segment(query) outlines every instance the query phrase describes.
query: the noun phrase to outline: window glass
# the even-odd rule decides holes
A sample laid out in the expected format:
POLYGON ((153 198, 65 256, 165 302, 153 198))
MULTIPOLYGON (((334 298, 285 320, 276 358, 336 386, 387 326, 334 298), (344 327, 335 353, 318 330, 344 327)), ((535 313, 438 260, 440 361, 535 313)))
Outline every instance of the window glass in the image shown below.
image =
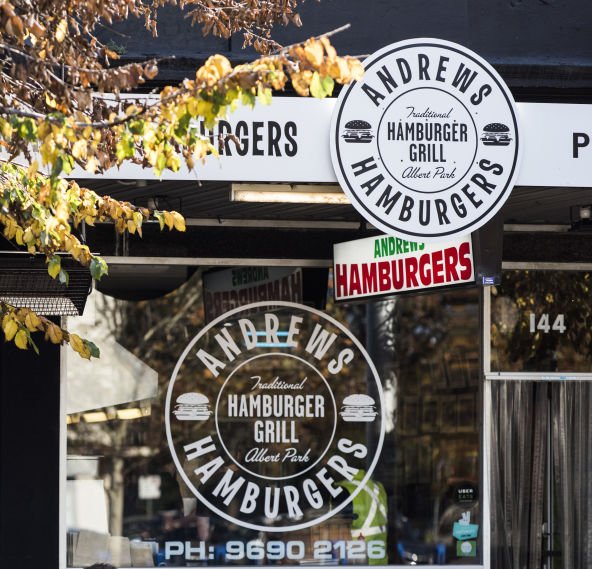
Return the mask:
POLYGON ((80 567, 107 561, 121 567, 295 564, 479 564, 481 559, 478 434, 478 299, 476 291, 451 292, 355 305, 327 305, 326 311, 276 305, 238 311, 205 326, 200 276, 197 272, 183 287, 165 297, 145 302, 119 301, 93 292, 87 313, 69 326, 101 347, 101 360, 88 363, 69 353, 67 364, 67 566, 80 567))
POLYGON ((491 287, 491 372, 588 372, 592 371, 592 337, 590 333, 592 318, 590 311, 592 304, 592 276, 588 272, 514 270, 503 272, 501 286, 491 287))

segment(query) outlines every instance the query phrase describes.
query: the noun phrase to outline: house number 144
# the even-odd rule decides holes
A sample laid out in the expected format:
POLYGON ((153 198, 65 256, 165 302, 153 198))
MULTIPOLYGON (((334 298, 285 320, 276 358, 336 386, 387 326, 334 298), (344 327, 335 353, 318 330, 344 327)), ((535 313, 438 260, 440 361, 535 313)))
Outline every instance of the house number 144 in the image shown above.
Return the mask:
POLYGON ((552 325, 550 325, 550 318, 548 313, 543 313, 540 317, 537 324, 535 313, 529 313, 530 321, 530 332, 534 333, 538 330, 548 333, 552 330, 557 331, 562 334, 565 332, 566 328, 564 321, 564 314, 558 314, 555 318, 552 325))

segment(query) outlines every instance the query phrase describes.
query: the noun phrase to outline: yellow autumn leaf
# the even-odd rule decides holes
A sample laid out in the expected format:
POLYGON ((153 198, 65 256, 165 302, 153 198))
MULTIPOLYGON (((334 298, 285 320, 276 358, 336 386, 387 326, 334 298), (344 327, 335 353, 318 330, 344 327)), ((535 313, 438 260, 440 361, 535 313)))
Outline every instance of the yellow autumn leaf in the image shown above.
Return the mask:
POLYGON ((165 211, 164 213, 163 211, 165 223, 169 229, 171 231, 174 225, 174 221, 173 217, 170 212, 165 211))
POLYGON ((325 51, 329 60, 333 60, 336 58, 337 54, 335 49, 331 44, 329 40, 326 36, 322 36, 319 41, 325 49, 325 51))
POLYGON ((19 330, 14 339, 15 344, 18 348, 23 350, 27 349, 28 339, 25 331, 23 330, 19 330))
POLYGON ((63 42, 66 36, 68 29, 67 19, 62 19, 58 25, 57 30, 56 28, 55 38, 58 43, 59 43, 63 42))
POLYGON ((198 102, 196 98, 192 97, 188 100, 187 105, 187 110, 190 115, 194 117, 198 115, 197 108, 198 102))
POLYGON ((33 241, 34 241, 35 237, 31 228, 28 228, 24 231, 22 239, 24 243, 28 245, 33 241))
POLYGON ((10 239, 14 238, 16 234, 17 226, 16 222, 13 218, 9 217, 8 217, 5 223, 4 233, 8 239, 10 239))
POLYGON ((310 70, 304 70, 306 71, 293 73, 291 77, 292 84, 297 93, 302 96, 309 96, 309 87, 312 80, 313 74, 310 70))
POLYGON ((91 358, 91 353, 89 348, 86 343, 83 343, 82 349, 78 352, 81 357, 90 360, 91 358))
POLYGON ((87 152, 87 144, 86 140, 81 139, 76 141, 72 147, 72 154, 76 159, 80 160, 86 158, 87 152))
POLYGON ((58 153, 55 142, 53 138, 47 137, 47 138, 40 148, 41 155, 43 160, 43 164, 53 164, 57 157, 58 153))
POLYGON ((179 231, 183 232, 186 230, 185 221, 182 215, 177 212, 173 211, 171 215, 173 219, 174 228, 179 231))
POLYGON ((30 309, 23 307, 18 310, 15 315, 17 320, 21 324, 25 322, 26 316, 30 310, 30 309))
POLYGON ((142 227, 143 217, 141 213, 139 212, 133 212, 133 217, 137 230, 139 236, 142 237, 142 227))
POLYGON ((57 102, 46 92, 45 95, 46 104, 50 107, 53 108, 57 108, 58 106, 57 102))
POLYGON ((228 59, 221 55, 217 54, 212 56, 206 61, 206 65, 213 65, 216 69, 218 73, 219 77, 221 77, 231 72, 232 71, 232 67, 228 59))
POLYGON ((81 353, 82 352, 85 345, 84 344, 83 340, 76 334, 70 333, 69 342, 70 346, 77 352, 81 353))
POLYGON ((98 160, 94 155, 87 160, 85 167, 85 170, 90 173, 93 174, 95 173, 99 166, 98 160))
POLYGON ((349 67, 346 60, 343 58, 336 58, 328 67, 328 71, 331 76, 339 83, 344 83, 349 76, 349 67))
POLYGON ((200 100, 197 104, 197 115, 206 117, 212 115, 213 103, 211 103, 207 101, 200 100))
POLYGON ((9 319, 3 322, 2 327, 7 341, 11 341, 17 332, 19 328, 18 324, 13 318, 9 318, 9 319))
POLYGON ((348 63, 350 75, 352 80, 359 81, 361 80, 364 74, 364 68, 362 64, 359 60, 355 59, 347 59, 348 63))
MULTIPOLYGON (((40 140, 45 139, 45 138, 51 131, 51 125, 46 121, 42 121, 38 126, 38 137, 40 140)), ((46 98, 47 100, 47 96, 46 94, 46 98)))
POLYGON ((315 40, 311 38, 311 39, 306 42, 304 46, 304 51, 306 58, 312 65, 316 67, 320 66, 323 61, 324 57, 323 50, 323 46, 320 42, 315 40))
POLYGON ((30 180, 31 179, 37 174, 39 166, 37 160, 34 160, 29 166, 27 170, 27 176, 30 180))
POLYGON ((40 321, 37 315, 31 311, 30 311, 26 314, 25 319, 25 324, 28 330, 32 332, 38 330, 40 322, 40 321))
POLYGON ((24 233, 22 228, 18 226, 17 226, 16 230, 15 239, 18 245, 24 245, 23 239, 23 235, 24 233))
POLYGON ((60 344, 62 342, 63 336, 61 329, 56 325, 52 323, 49 323, 46 331, 46 335, 52 343, 56 344, 60 344))

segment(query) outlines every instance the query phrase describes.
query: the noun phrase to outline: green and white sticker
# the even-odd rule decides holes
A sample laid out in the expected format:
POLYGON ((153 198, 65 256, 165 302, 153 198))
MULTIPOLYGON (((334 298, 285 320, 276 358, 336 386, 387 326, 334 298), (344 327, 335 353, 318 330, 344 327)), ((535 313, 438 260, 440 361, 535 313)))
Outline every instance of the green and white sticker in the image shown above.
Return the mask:
POLYGON ((457 556, 462 557, 476 557, 476 541, 458 541, 457 544, 457 556))

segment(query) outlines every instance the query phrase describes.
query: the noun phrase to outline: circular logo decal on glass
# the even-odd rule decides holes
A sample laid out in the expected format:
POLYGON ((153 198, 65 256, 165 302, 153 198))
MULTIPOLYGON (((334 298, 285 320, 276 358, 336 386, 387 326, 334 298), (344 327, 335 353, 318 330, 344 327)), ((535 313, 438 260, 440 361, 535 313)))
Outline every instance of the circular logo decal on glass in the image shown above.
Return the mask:
POLYGON ((248 528, 265 531, 288 531, 312 526, 338 513, 349 503, 369 479, 378 459, 384 436, 382 388, 374 366, 359 341, 339 322, 319 311, 291 303, 275 301, 254 304, 232 310, 215 320, 193 338, 177 363, 167 392, 165 421, 170 449, 179 473, 188 487, 206 507, 229 521, 248 528), (352 482, 357 489, 351 493, 352 482))
POLYGON ((507 199, 516 180, 521 149, 516 108, 510 92, 495 70, 483 59, 459 45, 441 40, 421 39, 397 43, 380 50, 364 62, 366 71, 363 79, 343 89, 332 117, 331 138, 332 159, 338 180, 354 206, 372 224, 389 234, 401 234, 424 240, 441 240, 470 233, 491 219, 507 199))

